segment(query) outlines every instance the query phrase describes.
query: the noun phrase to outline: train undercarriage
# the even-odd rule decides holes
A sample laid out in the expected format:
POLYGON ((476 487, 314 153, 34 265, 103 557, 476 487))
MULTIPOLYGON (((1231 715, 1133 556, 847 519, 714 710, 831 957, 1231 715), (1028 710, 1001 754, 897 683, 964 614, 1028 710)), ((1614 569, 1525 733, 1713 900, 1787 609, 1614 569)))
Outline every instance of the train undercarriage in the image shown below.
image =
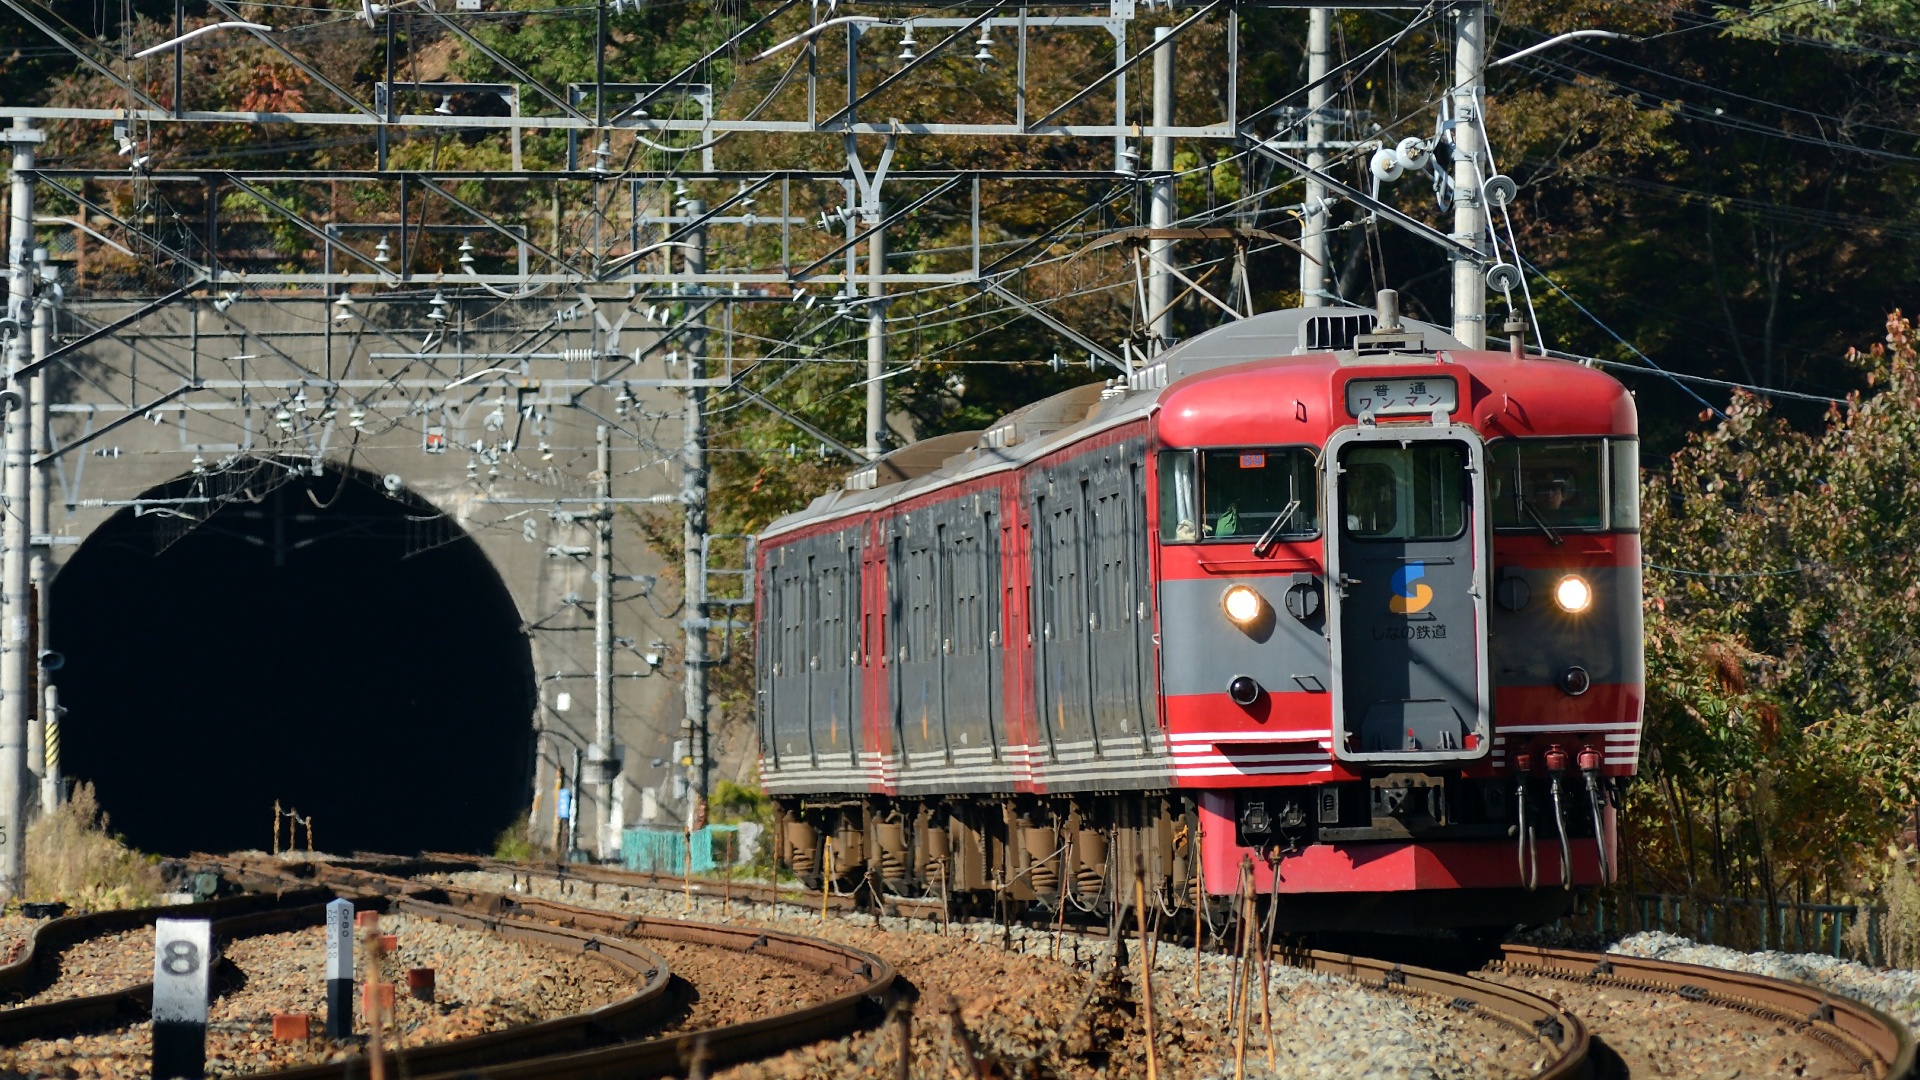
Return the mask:
MULTIPOLYGON (((1571 907, 1573 870, 1604 857, 1592 819, 1562 818, 1568 860, 1561 861, 1558 830, 1522 843, 1514 787, 1496 780, 1404 785, 1384 776, 1385 784, 1363 782, 1209 793, 1178 791, 1041 796, 1029 794, 947 794, 927 797, 852 795, 780 800, 775 833, 779 862, 810 890, 828 889, 881 905, 885 896, 939 898, 956 914, 1034 915, 1102 923, 1133 906, 1136 873, 1148 909, 1188 921, 1199 911, 1216 920, 1236 911, 1243 891, 1252 891, 1258 904, 1279 903, 1281 927, 1290 931, 1355 930, 1392 932, 1487 927, 1551 921, 1571 907), (1411 844, 1432 853, 1492 856, 1514 879, 1494 886, 1397 889, 1272 889, 1277 875, 1328 857, 1359 864, 1411 844), (1202 806, 1228 807, 1236 820, 1230 828, 1202 806), (1534 861, 1534 888, 1523 885, 1529 857, 1534 861)), ((1544 791, 1528 791, 1536 822, 1551 821, 1544 791)))

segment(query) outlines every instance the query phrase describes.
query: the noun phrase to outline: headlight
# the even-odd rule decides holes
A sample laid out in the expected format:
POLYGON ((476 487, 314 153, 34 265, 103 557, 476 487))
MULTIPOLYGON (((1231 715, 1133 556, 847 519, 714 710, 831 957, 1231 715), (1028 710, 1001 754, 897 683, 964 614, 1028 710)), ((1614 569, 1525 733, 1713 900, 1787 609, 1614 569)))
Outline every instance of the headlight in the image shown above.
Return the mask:
POLYGON ((1582 613, 1590 607, 1592 602, 1592 590, 1587 580, 1578 575, 1567 575, 1558 582, 1555 588, 1555 600, 1562 609, 1570 613, 1577 614, 1582 613))
POLYGON ((1236 585, 1229 588, 1223 596, 1223 609, 1230 620, 1239 625, 1245 626, 1254 622, 1261 616, 1264 606, 1264 601, 1256 591, 1246 585, 1236 585))

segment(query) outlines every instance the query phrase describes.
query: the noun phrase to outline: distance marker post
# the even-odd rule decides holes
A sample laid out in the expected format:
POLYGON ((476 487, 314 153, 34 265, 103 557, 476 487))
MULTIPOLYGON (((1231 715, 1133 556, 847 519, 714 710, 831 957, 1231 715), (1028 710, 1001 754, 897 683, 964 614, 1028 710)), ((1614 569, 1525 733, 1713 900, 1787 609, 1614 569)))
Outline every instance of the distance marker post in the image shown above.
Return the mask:
POLYGON ((204 1078, 211 952, 210 921, 159 918, 156 922, 152 1006, 152 1080, 200 1080, 204 1078))
POLYGON ((325 1033, 328 1038, 338 1040, 350 1037, 353 1029, 354 944, 353 940, 354 910, 352 903, 345 899, 337 899, 326 904, 327 1006, 325 1033))

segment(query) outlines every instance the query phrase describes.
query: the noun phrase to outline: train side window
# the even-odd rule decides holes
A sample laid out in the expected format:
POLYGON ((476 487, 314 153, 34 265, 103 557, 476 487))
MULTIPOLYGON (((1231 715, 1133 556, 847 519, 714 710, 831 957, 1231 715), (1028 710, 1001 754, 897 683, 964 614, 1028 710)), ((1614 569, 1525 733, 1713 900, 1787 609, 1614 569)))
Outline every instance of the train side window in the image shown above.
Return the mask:
POLYGON ((1163 542, 1193 542, 1200 539, 1198 488, 1195 451, 1164 451, 1159 456, 1160 535, 1163 542))

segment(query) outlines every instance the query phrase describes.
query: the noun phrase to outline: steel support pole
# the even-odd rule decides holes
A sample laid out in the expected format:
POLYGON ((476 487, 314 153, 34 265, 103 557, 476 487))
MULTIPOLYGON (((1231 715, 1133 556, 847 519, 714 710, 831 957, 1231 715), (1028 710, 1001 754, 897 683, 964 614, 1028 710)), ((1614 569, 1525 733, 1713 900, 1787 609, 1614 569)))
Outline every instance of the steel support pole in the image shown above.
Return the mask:
MULTIPOLYGON (((706 824, 707 798, 711 774, 707 704, 706 573, 702 548, 707 531, 708 474, 705 405, 707 390, 699 383, 706 378, 706 345, 702 296, 696 295, 687 306, 693 322, 685 336, 689 386, 686 396, 682 461, 684 520, 684 701, 690 764, 687 828, 698 829, 706 824)), ((684 265, 689 275, 699 275, 705 271, 707 234, 703 226, 689 238, 692 246, 684 249, 684 265)), ((706 203, 694 199, 685 210, 687 218, 697 219, 706 213, 706 203)))
MULTIPOLYGON (((1451 92, 1454 144, 1454 239, 1469 246, 1478 247, 1485 229, 1481 193, 1480 160, 1482 149, 1479 126, 1484 77, 1485 7, 1479 0, 1469 0, 1454 9, 1454 84, 1451 92)), ((1453 335, 1470 349, 1484 349, 1486 338, 1485 318, 1486 302, 1483 268, 1474 260, 1455 252, 1451 257, 1453 285, 1453 335)))
MULTIPOLYGON (((1173 340, 1172 298, 1174 278, 1172 273, 1173 241, 1156 235, 1149 240, 1149 288, 1147 326, 1154 354, 1164 350, 1173 340)), ((1171 228, 1176 215, 1174 182, 1170 174, 1173 167, 1173 140, 1169 136, 1157 135, 1152 139, 1151 168, 1157 175, 1151 187, 1150 224, 1155 231, 1171 228)), ((1160 46, 1155 52, 1153 74, 1153 122, 1156 128, 1165 128, 1173 124, 1175 53, 1177 45, 1170 43, 1160 46)), ((1157 42, 1168 38, 1172 29, 1168 27, 1157 27, 1154 34, 1157 42)))
POLYGON ((594 621, 595 721, 594 740, 588 751, 590 774, 587 785, 594 789, 599 830, 595 846, 598 857, 609 860, 619 854, 619 823, 614 818, 610 788, 617 782, 613 760, 613 566, 610 431, 606 425, 596 427, 597 488, 600 501, 594 515, 594 592, 595 598, 594 621))
POLYGON ((2 488, 6 497, 0 559, 0 886, 1 900, 19 896, 25 883, 23 851, 27 804, 25 786, 29 692, 29 489, 30 449, 26 386, 17 373, 29 363, 33 321, 33 191, 34 146, 41 136, 25 119, 17 119, 5 139, 12 144, 8 247, 9 266, 7 316, 12 326, 6 337, 8 396, 4 411, 5 438, 2 488))
POLYGON ((871 221, 875 223, 870 239, 870 283, 867 327, 866 424, 866 454, 870 461, 885 453, 885 422, 886 400, 884 379, 887 349, 883 277, 886 271, 885 232, 876 225, 884 219, 884 206, 876 199, 871 208, 871 221))
MULTIPOLYGON (((1299 283, 1302 307, 1326 306, 1330 298, 1327 277, 1329 262, 1327 188, 1321 183, 1310 178, 1305 186, 1299 283)), ((1308 46, 1308 118, 1306 126, 1307 163, 1313 170, 1324 170, 1328 164, 1325 147, 1328 129, 1324 114, 1329 98, 1328 88, 1324 84, 1328 63, 1330 10, 1325 8, 1314 8, 1309 11, 1308 46)))

